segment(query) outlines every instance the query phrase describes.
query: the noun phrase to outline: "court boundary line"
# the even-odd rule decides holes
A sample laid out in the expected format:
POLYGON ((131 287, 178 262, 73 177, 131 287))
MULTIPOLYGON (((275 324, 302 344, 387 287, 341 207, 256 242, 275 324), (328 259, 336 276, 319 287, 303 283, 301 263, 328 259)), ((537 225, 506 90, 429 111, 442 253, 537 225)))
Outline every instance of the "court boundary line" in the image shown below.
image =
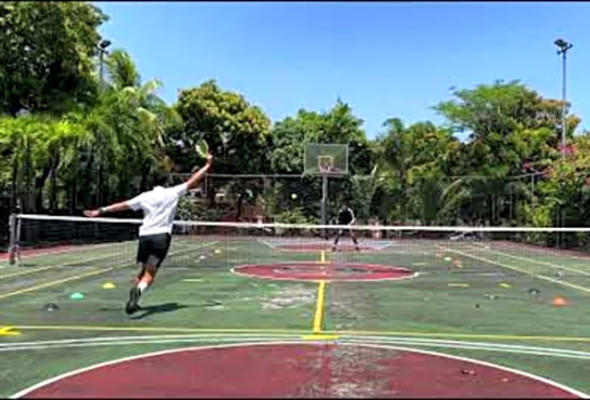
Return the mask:
MULTIPOLYGON (((41 331, 60 330, 64 331, 68 330, 78 332, 86 331, 115 332, 152 332, 185 333, 236 334, 260 333, 273 334, 307 334, 311 332, 307 329, 240 328, 220 328, 160 327, 116 326, 86 325, 38 325, 14 324, 9 325, 16 329, 25 330, 36 330, 41 331)), ((557 342, 578 342, 585 343, 590 342, 590 337, 562 336, 544 336, 497 334, 469 334, 449 332, 427 332, 405 331, 390 331, 384 330, 380 331, 364 330, 325 330, 323 333, 346 336, 367 336, 386 337, 390 336, 411 337, 438 337, 442 338, 489 339, 513 341, 518 340, 557 342)))
POLYGON ((549 267, 557 269, 561 269, 571 271, 586 276, 590 276, 590 272, 575 268, 561 265, 547 262, 545 261, 537 260, 526 257, 519 256, 511 254, 489 248, 484 248, 483 250, 498 254, 504 256, 516 259, 524 260, 533 263, 537 263, 543 265, 549 266, 549 267))
POLYGON ((75 262, 69 262, 58 264, 45 266, 26 270, 6 275, 0 275, 0 280, 8 279, 19 276, 31 274, 57 268, 62 267, 72 266, 76 264, 84 263, 116 256, 124 255, 127 252, 118 252, 105 256, 97 256, 90 258, 83 259, 75 262))
MULTIPOLYGON (((310 346, 322 344, 322 342, 303 342, 299 340, 287 341, 264 342, 221 344, 206 346, 195 346, 173 349, 163 350, 125 357, 95 364, 70 371, 50 378, 28 387, 10 396, 9 399, 18 399, 32 392, 41 388, 73 376, 122 363, 155 357, 185 352, 200 351, 205 351, 215 349, 254 346, 293 345, 302 346, 310 346)), ((352 347, 363 347, 410 352, 464 362, 499 370, 531 379, 538 382, 557 388, 581 398, 589 398, 587 394, 544 377, 524 371, 489 362, 466 357, 453 355, 432 351, 401 346, 377 344, 351 343, 343 341, 336 344, 338 345, 352 347)))
MULTIPOLYGON (((20 255, 21 260, 26 260, 43 256, 48 256, 66 254, 69 252, 73 252, 77 253, 83 251, 91 250, 95 250, 98 248, 106 247, 116 245, 125 245, 133 242, 138 239, 118 242, 101 243, 85 245, 74 245, 54 246, 60 251, 43 251, 45 250, 49 250, 53 247, 40 248, 41 252, 36 253, 28 255, 20 255)), ((9 261, 8 259, 4 260, 0 259, 0 264, 5 263, 9 261)), ((0 253, 0 255, 4 254, 8 254, 8 252, 4 253, 0 253)), ((22 249, 25 250, 35 250, 34 249, 22 249)))
MULTIPOLYGON (((67 345, 90 345, 95 344, 99 345, 118 344, 122 342, 133 341, 138 344, 158 343, 162 340, 177 340, 179 343, 186 340, 201 340, 205 341, 224 340, 251 340, 255 337, 260 339, 271 340, 279 338, 300 338, 300 334, 291 333, 287 334, 267 334, 261 333, 256 335, 236 333, 232 334, 205 334, 161 335, 122 336, 106 337, 100 336, 96 337, 63 339, 4 343, 0 344, 0 351, 15 351, 44 348, 60 348, 67 345)), ((354 335, 344 336, 338 335, 326 335, 335 339, 340 338, 344 340, 362 340, 366 343, 370 342, 399 343, 408 343, 414 345, 437 346, 475 350, 499 351, 514 352, 524 354, 547 355, 576 358, 590 359, 590 352, 577 350, 559 348, 509 344, 493 342, 477 342, 437 339, 425 339, 413 337, 358 336, 354 335)), ((306 335, 302 338, 307 339, 322 336, 312 335, 306 335)), ((176 343, 173 341, 161 343, 176 343)))
POLYGON ((548 281, 560 285, 569 287, 585 292, 590 293, 590 288, 551 278, 546 276, 533 273, 522 269, 517 267, 511 266, 495 261, 487 259, 457 250, 456 250, 438 245, 437 246, 446 251, 451 252, 458 254, 480 261, 499 266, 505 268, 517 271, 526 275, 536 278, 548 281))
MULTIPOLYGON (((45 282, 41 284, 20 289, 10 292, 0 294, 0 301, 20 294, 27 293, 54 286, 67 282, 86 278, 92 276, 131 266, 137 264, 134 262, 129 262, 129 263, 117 265, 112 267, 102 268, 87 272, 83 274, 75 275, 53 281, 45 282)), ((209 243, 171 253, 170 256, 187 251, 212 245, 216 243, 216 242, 209 243)))

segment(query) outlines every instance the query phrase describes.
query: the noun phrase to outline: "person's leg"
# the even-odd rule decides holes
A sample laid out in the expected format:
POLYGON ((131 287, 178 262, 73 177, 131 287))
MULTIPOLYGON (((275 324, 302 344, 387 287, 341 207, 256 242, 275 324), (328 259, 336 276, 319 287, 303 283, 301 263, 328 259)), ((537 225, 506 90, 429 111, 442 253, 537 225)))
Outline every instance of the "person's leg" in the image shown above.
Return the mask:
POLYGON ((360 248, 354 232, 351 228, 349 232, 353 242, 357 251, 360 251, 360 248))
POLYGON ((333 252, 336 251, 341 234, 342 234, 342 230, 338 230, 336 234, 335 240, 333 244, 332 250, 333 252))
POLYGON ((126 309, 128 313, 133 313, 139 309, 138 301, 142 294, 153 284, 159 267, 166 256, 170 245, 170 235, 164 234, 160 235, 153 235, 148 237, 144 240, 145 246, 142 248, 140 241, 140 247, 143 252, 137 257, 142 263, 142 268, 141 272, 138 276, 139 281, 136 286, 131 289, 130 296, 126 309))

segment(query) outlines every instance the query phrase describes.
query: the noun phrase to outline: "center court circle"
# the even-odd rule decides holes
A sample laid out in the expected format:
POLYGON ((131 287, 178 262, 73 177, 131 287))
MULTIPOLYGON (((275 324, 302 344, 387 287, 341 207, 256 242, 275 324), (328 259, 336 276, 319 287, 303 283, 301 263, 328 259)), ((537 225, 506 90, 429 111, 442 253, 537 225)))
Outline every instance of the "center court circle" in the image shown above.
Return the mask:
POLYGON ((365 281, 398 280, 415 277, 417 273, 407 268, 392 266, 379 265, 359 263, 348 263, 330 262, 326 263, 316 262, 289 262, 287 263, 244 265, 234 268, 232 271, 237 274, 265 279, 282 280, 306 280, 315 281, 319 280, 338 281, 365 281))

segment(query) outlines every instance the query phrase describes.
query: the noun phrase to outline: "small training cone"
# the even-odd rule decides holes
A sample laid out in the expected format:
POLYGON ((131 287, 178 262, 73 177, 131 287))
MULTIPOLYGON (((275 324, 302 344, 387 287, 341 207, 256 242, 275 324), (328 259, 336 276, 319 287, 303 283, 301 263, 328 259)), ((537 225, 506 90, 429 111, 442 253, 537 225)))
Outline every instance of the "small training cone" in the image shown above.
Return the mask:
POLYGON ((568 304, 566 300, 562 297, 558 296, 556 296, 553 301, 553 305, 558 307, 562 307, 567 305, 568 304))
POLYGON ((80 300, 84 298, 84 296, 83 294, 79 292, 76 292, 70 295, 70 299, 75 300, 80 300))
POLYGON ((113 283, 109 282, 108 282, 102 285, 103 290, 104 289, 114 289, 116 287, 113 283))

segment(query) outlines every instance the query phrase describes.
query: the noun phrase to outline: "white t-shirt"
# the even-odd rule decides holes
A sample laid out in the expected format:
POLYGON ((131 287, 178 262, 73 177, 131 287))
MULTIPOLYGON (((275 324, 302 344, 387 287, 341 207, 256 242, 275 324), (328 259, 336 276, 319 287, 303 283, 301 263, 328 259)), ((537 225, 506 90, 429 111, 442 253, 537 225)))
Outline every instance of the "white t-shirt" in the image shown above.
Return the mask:
POLYGON ((176 214, 178 199, 188 191, 188 185, 185 183, 168 188, 160 186, 156 186, 153 190, 145 192, 127 201, 128 206, 135 211, 141 209, 144 213, 144 219, 139 231, 139 236, 142 236, 165 233, 171 233, 174 219, 176 214))

